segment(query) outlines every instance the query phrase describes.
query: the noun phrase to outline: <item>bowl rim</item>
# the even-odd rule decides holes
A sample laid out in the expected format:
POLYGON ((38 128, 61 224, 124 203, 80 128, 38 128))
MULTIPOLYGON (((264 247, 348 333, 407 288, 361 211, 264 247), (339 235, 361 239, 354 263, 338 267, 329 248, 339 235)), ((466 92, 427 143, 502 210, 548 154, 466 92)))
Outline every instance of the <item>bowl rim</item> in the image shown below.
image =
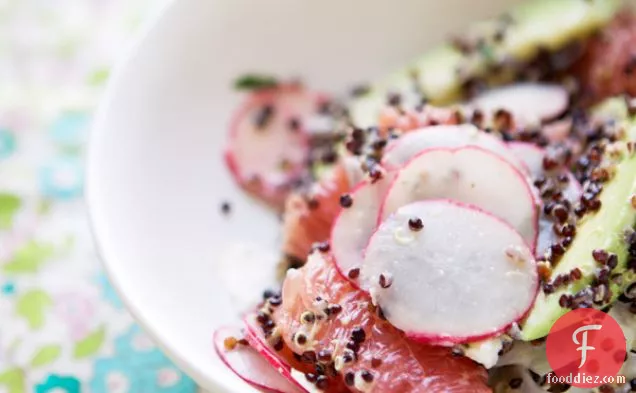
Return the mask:
POLYGON ((84 197, 90 234, 101 264, 107 277, 126 309, 159 349, 174 362, 176 366, 194 380, 200 388, 208 389, 215 392, 232 392, 232 386, 217 369, 204 369, 189 361, 180 355, 176 347, 171 344, 171 340, 155 328, 145 317, 144 313, 127 294, 121 287, 111 262, 116 258, 113 246, 108 244, 103 234, 108 224, 99 218, 98 209, 100 193, 94 185, 99 181, 95 175, 104 164, 95 158, 99 147, 97 140, 108 131, 105 125, 108 121, 111 104, 115 99, 120 87, 122 77, 135 57, 139 54, 149 38, 160 28, 168 14, 179 4, 183 2, 179 0, 164 0, 151 7, 149 12, 137 30, 133 33, 121 55, 111 68, 111 75, 107 82, 96 107, 86 144, 84 197))

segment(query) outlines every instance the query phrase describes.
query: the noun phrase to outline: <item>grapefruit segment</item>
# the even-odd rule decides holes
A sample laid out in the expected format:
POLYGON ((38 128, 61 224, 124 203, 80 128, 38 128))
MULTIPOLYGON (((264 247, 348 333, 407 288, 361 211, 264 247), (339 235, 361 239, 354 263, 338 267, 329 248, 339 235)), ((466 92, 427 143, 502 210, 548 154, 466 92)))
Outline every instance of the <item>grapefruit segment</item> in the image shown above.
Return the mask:
POLYGON ((402 206, 418 200, 446 198, 475 205, 503 219, 512 225, 534 249, 537 234, 538 202, 524 175, 502 158, 480 147, 469 146, 456 149, 437 148, 423 151, 404 166, 397 174, 387 194, 379 216, 379 222, 383 221, 402 206))
POLYGON ((306 391, 297 387, 286 379, 263 357, 252 347, 235 343, 233 349, 226 346, 226 339, 232 340, 242 336, 240 330, 235 328, 225 327, 217 330, 214 335, 214 345, 217 353, 221 359, 236 375, 255 388, 263 392, 272 393, 304 393, 306 391))
POLYGON ((282 337, 292 350, 307 359, 312 360, 327 372, 336 371, 352 391, 394 393, 491 392, 486 383, 487 376, 484 369, 468 359, 452 356, 449 348, 424 346, 407 340, 402 333, 381 317, 366 293, 358 290, 338 273, 331 255, 316 252, 311 254, 306 265, 298 270, 290 270, 284 283, 282 293, 283 303, 275 312, 273 317, 282 337))
POLYGON ((509 224, 476 207, 448 200, 428 200, 403 206, 382 223, 371 239, 365 251, 361 280, 369 289, 372 297, 392 324, 414 339, 428 344, 445 345, 473 342, 493 336, 504 331, 526 314, 536 295, 538 280, 535 261, 532 252, 523 239, 509 224))
POLYGON ((286 203, 283 219, 283 253, 304 261, 311 250, 314 243, 325 241, 329 239, 332 226, 341 208, 340 203, 340 197, 350 189, 350 184, 347 171, 343 163, 335 167, 333 172, 319 183, 314 184, 311 190, 306 193, 294 193, 290 195, 286 203))

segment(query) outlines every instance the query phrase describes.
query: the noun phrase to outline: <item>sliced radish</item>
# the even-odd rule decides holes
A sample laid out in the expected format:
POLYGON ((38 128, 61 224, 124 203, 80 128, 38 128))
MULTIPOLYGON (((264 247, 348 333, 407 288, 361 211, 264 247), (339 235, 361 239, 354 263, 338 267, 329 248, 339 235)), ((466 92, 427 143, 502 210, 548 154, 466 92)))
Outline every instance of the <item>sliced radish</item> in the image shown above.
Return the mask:
MULTIPOLYGON (((521 142, 512 142, 510 145, 511 150, 521 158, 530 170, 531 178, 536 179, 545 175, 545 171, 543 167, 543 160, 547 152, 542 148, 533 144, 521 142)), ((551 245, 558 241, 559 238, 553 229, 553 221, 542 212, 539 218, 539 231, 536 250, 536 255, 543 255, 551 245)), ((564 198, 574 204, 578 201, 582 193, 582 187, 571 172, 567 168, 563 168, 560 173, 567 175, 567 186, 562 190, 564 198)))
POLYGON ((477 146, 497 154, 522 171, 527 172, 522 162, 515 156, 501 140, 471 125, 445 125, 428 127, 403 135, 388 147, 383 158, 383 163, 390 169, 399 168, 423 150, 434 148, 457 148, 467 146, 477 146))
POLYGON ((483 93, 472 100, 470 106, 481 110, 488 113, 494 113, 495 111, 503 109, 511 113, 516 121, 520 121, 524 124, 539 124, 543 121, 551 120, 555 118, 566 110, 569 102, 568 92, 560 85, 536 83, 518 83, 492 89, 483 93))
POLYGON ((252 347, 264 358, 268 361, 270 365, 280 373, 284 379, 285 379, 295 387, 297 391, 303 392, 307 391, 292 373, 292 367, 273 347, 268 341, 264 335, 256 319, 256 314, 250 313, 245 316, 243 320, 246 330, 246 338, 252 347))
POLYGON ((214 343, 216 352, 224 363, 239 377, 252 386, 264 392, 279 393, 302 393, 307 391, 300 389, 286 379, 263 357, 254 348, 247 346, 237 345, 232 349, 227 349, 225 345, 225 340, 229 337, 241 337, 240 329, 225 327, 217 330, 214 335, 214 343))
POLYGON ((505 220, 522 235, 525 240, 534 248, 537 234, 538 207, 539 203, 524 175, 502 158, 480 147, 470 146, 457 149, 435 149, 425 150, 410 161, 398 172, 387 194, 379 216, 379 221, 383 221, 402 206, 419 200, 445 198, 475 205, 505 220))
POLYGON ((373 183, 369 180, 365 180, 358 184, 350 193, 353 203, 349 208, 343 208, 335 222, 331 232, 330 244, 337 268, 341 274, 352 282, 355 286, 359 286, 354 269, 360 269, 363 261, 362 254, 371 236, 376 229, 377 217, 386 191, 391 182, 390 174, 386 174, 383 178, 373 183))
POLYGON ((402 207, 379 227, 366 248, 361 278, 369 286, 371 295, 389 321, 415 340, 430 344, 447 345, 477 341, 498 334, 523 317, 531 306, 537 290, 538 282, 535 261, 523 238, 507 223, 476 207, 449 200, 431 200, 415 202, 402 207), (421 227, 413 225, 414 221, 421 222, 421 227))
POLYGON ((225 152, 226 163, 239 184, 247 191, 276 207, 281 207, 292 183, 306 172, 309 153, 309 134, 306 125, 311 117, 317 114, 321 105, 327 100, 322 95, 307 91, 301 85, 286 85, 259 91, 252 94, 233 119, 231 125, 229 142, 225 152))

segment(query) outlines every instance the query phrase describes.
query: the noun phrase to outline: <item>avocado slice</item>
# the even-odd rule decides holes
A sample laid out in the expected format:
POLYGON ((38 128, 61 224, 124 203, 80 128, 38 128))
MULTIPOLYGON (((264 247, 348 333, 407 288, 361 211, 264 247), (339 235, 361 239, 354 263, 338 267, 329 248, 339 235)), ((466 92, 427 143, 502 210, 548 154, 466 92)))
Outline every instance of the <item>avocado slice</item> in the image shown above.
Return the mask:
MULTIPOLYGON (((600 195, 601 207, 597 212, 586 215, 577 224, 577 234, 568 249, 550 273, 552 278, 568 273, 577 267, 582 273, 582 278, 559 288, 553 293, 547 295, 541 290, 533 307, 522 326, 521 340, 533 340, 546 336, 555 321, 570 310, 560 306, 559 301, 562 295, 575 295, 592 283, 600 266, 592 256, 594 250, 603 250, 617 255, 618 259, 617 267, 611 271, 612 276, 621 273, 622 281, 609 280, 612 295, 609 304, 615 301, 626 285, 635 281, 636 275, 627 269, 628 245, 625 240, 625 233, 633 228, 636 223, 636 209, 631 198, 636 195, 636 155, 633 148, 628 149, 627 144, 636 142, 636 117, 628 118, 624 103, 622 109, 614 100, 602 106, 600 116, 625 116, 617 121, 625 131, 623 137, 611 145, 623 153, 612 157, 616 164, 614 176, 603 185, 604 188, 600 195)), ((606 148, 605 158, 609 159, 610 155, 606 148)))
POLYGON ((464 82, 494 74, 499 83, 509 80, 513 74, 495 66, 506 64, 523 64, 532 60, 543 50, 556 51, 579 39, 583 39, 609 22, 623 5, 623 0, 534 0, 515 7, 506 16, 475 24, 465 36, 465 41, 476 44, 469 50, 462 50, 456 45, 447 44, 434 48, 407 67, 390 76, 385 82, 377 85, 352 102, 349 109, 354 123, 362 128, 376 125, 379 111, 386 103, 388 93, 400 93, 406 104, 417 104, 421 92, 432 104, 446 105, 461 99, 464 82))

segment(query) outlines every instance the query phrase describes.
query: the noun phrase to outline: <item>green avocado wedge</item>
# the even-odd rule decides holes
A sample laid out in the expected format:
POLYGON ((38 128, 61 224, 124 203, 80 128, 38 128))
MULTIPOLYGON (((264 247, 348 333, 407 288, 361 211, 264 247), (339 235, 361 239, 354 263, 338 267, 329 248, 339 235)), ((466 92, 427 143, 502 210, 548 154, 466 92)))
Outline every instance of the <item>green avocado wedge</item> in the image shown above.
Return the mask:
POLYGON ((388 93, 399 93, 405 103, 416 105, 422 95, 434 105, 446 105, 461 100, 463 87, 467 81, 495 76, 502 83, 513 75, 501 70, 501 64, 523 64, 532 60, 542 51, 557 51, 578 40, 588 36, 608 23, 623 5, 623 0, 531 0, 512 9, 506 16, 475 24, 464 37, 467 42, 473 43, 471 50, 462 50, 457 45, 445 44, 429 51, 410 65, 392 75, 383 83, 375 85, 369 92, 353 101, 349 107, 353 123, 360 127, 368 127, 377 123, 379 111, 385 105, 388 93))
POLYGON ((636 277, 633 272, 627 270, 628 245, 625 239, 626 232, 632 230, 636 222, 636 210, 632 199, 636 194, 636 155, 632 146, 636 139, 636 117, 627 118, 627 111, 614 99, 604 105, 600 114, 616 119, 618 126, 624 130, 622 137, 605 149, 604 158, 615 164, 615 172, 612 178, 606 182, 600 195, 601 207, 597 212, 585 215, 577 224, 577 234, 566 252, 553 269, 551 275, 552 280, 559 275, 567 274, 577 267, 581 272, 582 278, 559 288, 554 292, 547 295, 541 290, 536 301, 521 328, 521 339, 528 341, 546 336, 555 321, 570 310, 561 306, 559 301, 562 295, 575 295, 593 283, 601 266, 593 257, 593 250, 604 250, 617 256, 618 264, 611 272, 612 277, 621 278, 609 280, 611 296, 607 305, 614 302, 625 286, 635 281, 636 277))

